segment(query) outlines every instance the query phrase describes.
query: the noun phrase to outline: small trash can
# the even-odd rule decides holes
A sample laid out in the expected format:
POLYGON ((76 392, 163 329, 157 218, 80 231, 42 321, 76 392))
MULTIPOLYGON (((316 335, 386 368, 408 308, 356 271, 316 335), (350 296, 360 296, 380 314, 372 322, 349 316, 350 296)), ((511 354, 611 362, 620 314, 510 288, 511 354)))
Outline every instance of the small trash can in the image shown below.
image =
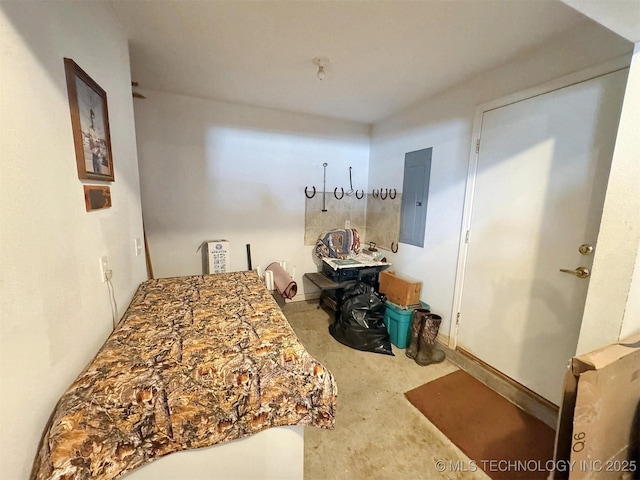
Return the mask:
MULTIPOLYGON (((383 320, 386 326, 392 344, 399 348, 406 349, 410 343, 410 336, 411 320, 414 310, 419 307, 417 305, 413 308, 403 308, 391 302, 386 301, 386 308, 383 320)), ((421 301, 421 308, 430 309, 429 305, 421 301)))

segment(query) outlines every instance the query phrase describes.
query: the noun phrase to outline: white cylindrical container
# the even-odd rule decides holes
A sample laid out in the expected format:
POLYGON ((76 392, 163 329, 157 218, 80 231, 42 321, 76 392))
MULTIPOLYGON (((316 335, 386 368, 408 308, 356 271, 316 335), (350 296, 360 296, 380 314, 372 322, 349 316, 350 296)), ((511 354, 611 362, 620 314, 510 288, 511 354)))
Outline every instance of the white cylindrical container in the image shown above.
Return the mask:
POLYGON ((270 292, 274 290, 274 281, 273 272, 268 270, 266 271, 265 272, 265 284, 267 288, 270 292))

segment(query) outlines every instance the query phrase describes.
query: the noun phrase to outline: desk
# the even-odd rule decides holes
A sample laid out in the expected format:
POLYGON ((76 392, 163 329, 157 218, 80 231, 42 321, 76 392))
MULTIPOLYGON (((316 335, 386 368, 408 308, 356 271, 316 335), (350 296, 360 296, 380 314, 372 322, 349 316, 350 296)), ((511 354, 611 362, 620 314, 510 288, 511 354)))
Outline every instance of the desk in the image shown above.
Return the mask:
POLYGON ((378 290, 378 276, 379 272, 388 268, 391 264, 387 262, 374 261, 369 257, 363 256, 359 256, 352 259, 348 259, 342 260, 330 258, 323 258, 323 273, 305 273, 303 276, 321 290, 320 302, 318 308, 324 303, 336 313, 336 317, 339 313, 344 289, 354 285, 357 281, 367 277, 371 278, 374 288, 378 290), (335 278, 342 280, 336 281, 329 277, 327 274, 331 275, 335 278))
POLYGON ((322 273, 317 272, 313 273, 305 273, 304 276, 307 279, 321 290, 320 301, 318 307, 319 309, 323 302, 331 309, 337 312, 343 290, 351 285, 355 284, 356 280, 351 280, 343 282, 335 282, 322 273), (334 292, 334 296, 331 296, 329 292, 334 292))
POLYGON ((325 275, 316 271, 315 273, 307 273, 303 275, 316 286, 323 291, 344 288, 354 283, 354 280, 337 283, 330 279, 325 275))
POLYGON ((322 273, 332 280, 338 282, 343 282, 353 280, 364 280, 373 285, 376 290, 378 290, 378 273, 388 268, 391 264, 387 262, 375 261, 369 256, 361 254, 357 257, 346 259, 322 258, 322 273))
POLYGON ((322 260, 323 262, 323 267, 325 265, 332 270, 336 271, 341 270, 347 270, 369 268, 374 268, 380 271, 384 270, 389 267, 392 263, 374 260, 369 255, 361 254, 355 257, 346 259, 340 259, 324 257, 322 260))

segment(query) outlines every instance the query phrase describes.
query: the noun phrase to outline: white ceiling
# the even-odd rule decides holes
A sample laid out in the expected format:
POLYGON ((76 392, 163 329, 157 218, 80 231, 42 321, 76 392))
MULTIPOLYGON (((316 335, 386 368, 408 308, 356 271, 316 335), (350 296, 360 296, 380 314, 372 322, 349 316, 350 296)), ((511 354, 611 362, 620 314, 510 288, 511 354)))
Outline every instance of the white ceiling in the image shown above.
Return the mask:
POLYGON ((640 42, 640 0, 561 0, 566 4, 589 17, 600 23, 624 38, 634 43, 640 42))
POLYGON ((111 5, 130 39, 132 76, 143 88, 369 123, 376 122, 415 102, 498 64, 543 42, 551 37, 587 19, 564 3, 554 0, 431 0, 412 1, 284 0, 136 1, 110 0, 111 5), (312 58, 325 55, 330 61, 325 81, 318 81, 312 58))

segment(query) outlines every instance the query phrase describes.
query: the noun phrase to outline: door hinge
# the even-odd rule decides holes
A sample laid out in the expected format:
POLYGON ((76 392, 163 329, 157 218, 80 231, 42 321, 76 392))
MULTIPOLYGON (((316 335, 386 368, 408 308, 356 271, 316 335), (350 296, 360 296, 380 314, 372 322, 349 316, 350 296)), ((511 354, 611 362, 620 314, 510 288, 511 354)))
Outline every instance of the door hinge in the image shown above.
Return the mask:
POLYGON ((468 229, 466 232, 465 239, 465 243, 468 244, 469 242, 470 232, 468 229))
POLYGON ((478 154, 480 149, 480 139, 481 138, 477 139, 476 144, 476 154, 478 154))
POLYGON ((459 325, 460 317, 460 312, 458 312, 456 316, 456 325, 459 325))

